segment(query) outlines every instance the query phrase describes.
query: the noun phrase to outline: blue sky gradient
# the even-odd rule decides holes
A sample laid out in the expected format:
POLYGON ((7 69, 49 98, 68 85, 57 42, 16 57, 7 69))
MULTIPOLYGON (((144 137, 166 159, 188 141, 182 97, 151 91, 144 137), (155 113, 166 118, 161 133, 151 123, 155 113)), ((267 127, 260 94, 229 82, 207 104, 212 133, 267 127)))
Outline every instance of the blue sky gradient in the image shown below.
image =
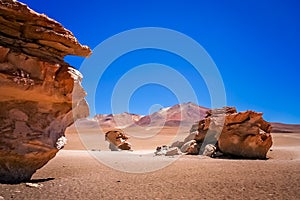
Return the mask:
MULTIPOLYGON (((251 109, 264 113, 264 118, 269 121, 273 121, 300 124, 300 96, 299 92, 300 84, 299 74, 300 68, 300 2, 295 0, 280 1, 276 0, 258 1, 260 0, 246 1, 235 0, 219 1, 193 0, 185 1, 181 0, 125 1, 113 1, 92 0, 88 1, 70 0, 55 0, 49 1, 21 0, 34 10, 47 15, 63 24, 67 29, 71 30, 81 43, 90 46, 92 50, 101 42, 114 35, 130 29, 144 27, 160 27, 172 29, 187 35, 203 46, 212 58, 220 71, 226 89, 227 105, 236 106, 239 111, 251 109)), ((199 105, 210 107, 211 102, 207 88, 202 78, 187 61, 171 53, 158 50, 149 49, 129 53, 116 59, 100 79, 95 99, 97 103, 96 108, 96 113, 111 113, 111 107, 110 100, 114 86, 122 75, 134 67, 145 63, 154 62, 167 65, 175 69, 189 80, 197 94, 199 105)), ((132 96, 129 103, 129 110, 119 110, 147 115, 153 105, 158 104, 165 106, 169 106, 179 103, 174 94, 167 88, 153 84, 140 87, 132 96)), ((69 56, 65 60, 75 67, 80 68, 83 58, 69 56)))

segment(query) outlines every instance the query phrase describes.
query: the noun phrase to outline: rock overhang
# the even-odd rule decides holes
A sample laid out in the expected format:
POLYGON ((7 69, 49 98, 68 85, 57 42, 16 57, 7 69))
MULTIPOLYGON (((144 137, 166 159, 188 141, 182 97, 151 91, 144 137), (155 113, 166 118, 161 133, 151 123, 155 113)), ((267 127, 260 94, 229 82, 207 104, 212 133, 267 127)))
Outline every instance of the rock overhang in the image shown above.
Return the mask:
POLYGON ((72 33, 57 22, 42 14, 37 13, 29 8, 24 4, 11 0, 0 0, 0 121, 0 182, 9 183, 16 183, 29 180, 34 172, 46 164, 63 146, 65 142, 64 135, 65 129, 73 123, 76 119, 85 117, 89 115, 88 106, 84 98, 87 94, 81 86, 82 74, 63 60, 65 55, 89 56, 92 52, 88 47, 80 44, 72 33))

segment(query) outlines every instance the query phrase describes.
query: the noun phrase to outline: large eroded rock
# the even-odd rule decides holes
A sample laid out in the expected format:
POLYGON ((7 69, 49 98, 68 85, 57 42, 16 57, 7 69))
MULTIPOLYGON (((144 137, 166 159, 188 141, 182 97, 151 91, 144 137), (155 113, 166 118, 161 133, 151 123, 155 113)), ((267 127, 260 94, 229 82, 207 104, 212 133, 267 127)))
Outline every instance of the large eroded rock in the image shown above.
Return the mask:
POLYGON ((271 124, 265 121, 262 117, 262 113, 258 113, 253 111, 246 111, 237 113, 235 108, 231 107, 227 107, 220 109, 216 109, 209 111, 208 116, 192 127, 191 134, 187 137, 185 142, 192 139, 196 140, 199 148, 198 151, 202 154, 206 145, 211 144, 216 145, 217 149, 226 155, 229 155, 247 158, 258 158, 262 159, 265 158, 268 151, 272 145, 271 128, 271 124))
POLYGON ((272 145, 271 128, 271 124, 265 121, 262 117, 262 113, 258 113, 253 111, 246 111, 244 112, 234 113, 226 116, 223 130, 218 140, 218 147, 220 151, 226 154, 248 158, 259 158, 261 159, 266 158, 267 153, 272 145))
POLYGON ((65 29, 62 25, 42 14, 38 14, 23 4, 12 0, 0 0, 0 182, 5 183, 16 183, 29 180, 34 172, 47 163, 50 159, 54 157, 59 149, 63 147, 65 141, 64 136, 65 129, 77 119, 88 116, 88 107, 84 97, 86 95, 81 86, 81 81, 82 77, 80 73, 63 61, 65 55, 69 54, 83 56, 88 56, 91 52, 87 46, 83 46, 79 44, 71 32, 65 29))

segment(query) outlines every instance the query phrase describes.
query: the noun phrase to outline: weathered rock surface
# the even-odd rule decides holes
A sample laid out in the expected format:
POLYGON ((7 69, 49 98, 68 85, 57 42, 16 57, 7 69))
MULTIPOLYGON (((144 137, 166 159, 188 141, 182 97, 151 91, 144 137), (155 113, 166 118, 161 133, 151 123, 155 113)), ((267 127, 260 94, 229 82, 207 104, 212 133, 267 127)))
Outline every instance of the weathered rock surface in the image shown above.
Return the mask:
POLYGON ((92 51, 86 46, 80 45, 72 33, 57 22, 49 18, 43 14, 39 14, 29 8, 24 4, 10 0, 0 0, 0 33, 1 31, 0 40, 0 45, 8 47, 17 52, 22 52, 29 55, 58 63, 62 62, 65 55, 69 55, 88 56, 92 51))
POLYGON ((0 0, 0 182, 11 183, 16 183, 29 180, 34 172, 45 164, 56 155, 57 151, 62 148, 65 142, 64 135, 65 129, 77 119, 88 116, 88 106, 84 99, 85 93, 81 86, 81 74, 63 61, 65 55, 69 54, 83 56, 88 56, 91 52, 88 47, 80 45, 71 32, 65 29, 57 22, 49 18, 45 15, 36 13, 23 4, 12 0, 0 0))
POLYGON ((206 145, 211 144, 216 145, 217 150, 227 155, 249 158, 257 158, 261 159, 265 158, 268 151, 272 145, 271 128, 271 124, 265 121, 262 117, 262 113, 258 113, 253 111, 246 111, 237 113, 235 108, 231 107, 226 107, 221 109, 216 109, 209 111, 207 117, 192 127, 191 131, 191 135, 186 138, 191 139, 198 141, 196 142, 202 146, 199 149, 199 153, 202 154, 206 145))
POLYGON ((117 130, 113 130, 106 132, 105 136, 105 140, 109 142, 109 147, 112 151, 125 150, 131 150, 131 144, 127 141, 129 138, 129 137, 125 135, 124 131, 120 129, 115 129, 117 130))
POLYGON ((272 145, 271 129, 271 125, 262 118, 262 113, 259 113, 251 111, 244 112, 236 113, 226 116, 224 128, 218 140, 218 147, 220 151, 226 154, 248 158, 265 158, 268 151, 272 145))

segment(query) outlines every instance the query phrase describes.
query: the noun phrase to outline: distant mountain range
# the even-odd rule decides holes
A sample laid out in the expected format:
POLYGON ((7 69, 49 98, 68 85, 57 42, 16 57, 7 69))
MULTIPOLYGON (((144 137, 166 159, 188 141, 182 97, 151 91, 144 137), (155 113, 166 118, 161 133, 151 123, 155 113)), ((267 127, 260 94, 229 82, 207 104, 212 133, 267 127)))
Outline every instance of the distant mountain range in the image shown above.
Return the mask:
MULTIPOLYGON (((182 126, 191 127, 195 122, 199 121, 205 117, 206 113, 209 109, 190 102, 188 103, 179 104, 169 107, 163 108, 158 111, 146 116, 125 112, 120 114, 99 114, 95 115, 92 119, 86 119, 76 120, 77 127, 88 128, 95 128, 99 127, 107 129, 114 128, 119 128, 123 129, 125 128, 138 126, 139 127, 159 127, 163 126, 174 127, 182 126)), ((272 127, 272 132, 275 133, 277 132, 286 133, 300 132, 300 124, 291 124, 275 123, 271 123, 273 128, 272 127)))
POLYGON ((270 124, 272 124, 272 132, 275 133, 300 133, 300 124, 286 124, 274 122, 270 124))
POLYGON ((209 108, 202 107, 190 102, 188 103, 178 104, 174 106, 170 107, 163 108, 158 111, 146 116, 128 113, 127 112, 119 114, 99 114, 94 117, 94 120, 98 121, 99 125, 103 127, 115 127, 122 128, 136 126, 148 127, 159 126, 171 126, 171 127, 175 126, 184 125, 188 126, 202 119, 206 116, 206 112, 209 108))

